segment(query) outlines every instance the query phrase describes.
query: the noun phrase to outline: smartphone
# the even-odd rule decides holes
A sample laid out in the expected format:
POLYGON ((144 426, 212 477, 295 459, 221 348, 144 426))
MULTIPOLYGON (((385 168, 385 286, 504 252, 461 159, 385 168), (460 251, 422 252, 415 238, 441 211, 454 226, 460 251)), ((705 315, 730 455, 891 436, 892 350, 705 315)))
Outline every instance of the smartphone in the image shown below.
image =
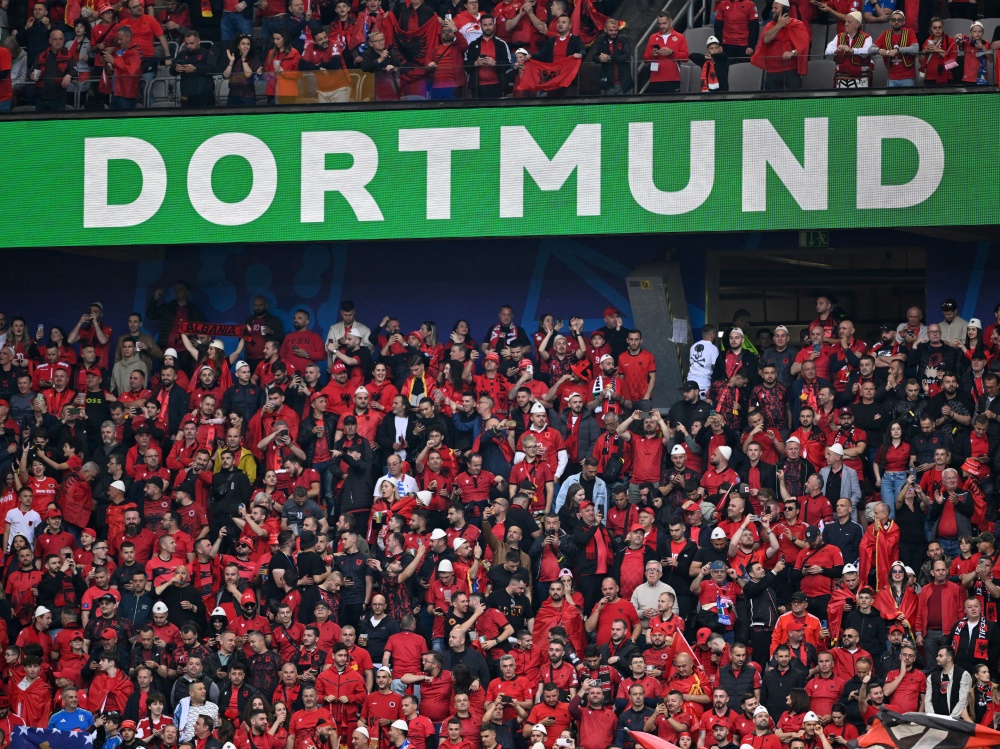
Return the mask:
POLYGON ((820 352, 822 347, 821 344, 814 344, 813 346, 813 350, 818 353, 820 352))
POLYGON ((828 628, 828 620, 824 619, 822 620, 821 621, 821 627, 825 629, 828 628))

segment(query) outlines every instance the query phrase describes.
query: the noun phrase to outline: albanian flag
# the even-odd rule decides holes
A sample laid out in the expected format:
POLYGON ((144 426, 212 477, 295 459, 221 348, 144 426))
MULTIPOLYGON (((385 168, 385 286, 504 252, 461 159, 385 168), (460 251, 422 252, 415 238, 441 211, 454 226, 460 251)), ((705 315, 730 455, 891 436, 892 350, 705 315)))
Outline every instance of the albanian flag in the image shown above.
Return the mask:
POLYGON ((608 17, 595 9, 592 0, 576 0, 571 16, 572 28, 572 34, 579 36, 587 47, 592 45, 599 33, 603 30, 608 17))
POLYGON ((669 649, 668 671, 664 676, 669 680, 677 671, 673 664, 677 653, 686 653, 692 660, 693 673, 698 677, 701 684, 701 694, 711 694, 711 683, 710 678, 701 662, 685 637, 682 631, 678 630, 674 633, 669 649))
POLYGON ((575 81, 581 64, 581 59, 572 56, 553 62, 543 62, 532 59, 526 61, 523 73, 515 87, 515 91, 550 91, 568 87, 575 81))
POLYGON ((384 19, 383 30, 386 37, 386 47, 394 46, 400 56, 402 62, 405 67, 423 67, 432 61, 434 52, 439 42, 441 23, 436 15, 431 15, 427 21, 414 31, 405 30, 400 26, 395 13, 389 12, 384 19))
POLYGON ((626 729, 630 737, 635 741, 636 745, 642 747, 642 749, 679 749, 676 745, 654 734, 638 731, 633 731, 626 729))
POLYGON ((898 713, 882 708, 878 712, 870 730, 848 744, 849 749, 863 748, 878 745, 894 747, 901 749, 958 749, 1000 746, 1000 732, 974 723, 942 716, 919 713, 898 713))

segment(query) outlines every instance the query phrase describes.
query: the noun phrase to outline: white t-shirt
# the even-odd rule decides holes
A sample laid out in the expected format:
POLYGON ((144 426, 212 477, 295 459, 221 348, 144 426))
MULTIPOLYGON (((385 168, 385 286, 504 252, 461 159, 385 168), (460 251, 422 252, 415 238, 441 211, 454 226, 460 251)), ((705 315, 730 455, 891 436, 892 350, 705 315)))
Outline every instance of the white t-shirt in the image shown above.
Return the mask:
POLYGON ((9 551, 14 536, 19 534, 24 536, 28 539, 29 545, 34 546, 34 542, 37 529, 42 525, 42 520, 39 514, 35 510, 30 510, 26 513, 22 512, 18 506, 8 511, 5 517, 5 522, 9 524, 11 529, 8 538, 7 552, 9 551))
POLYGON ((719 350, 712 342, 702 340, 693 344, 690 350, 689 359, 689 378, 698 383, 703 396, 711 385, 712 370, 719 355, 719 350))
POLYGON ((397 490, 400 497, 406 494, 415 494, 419 491, 419 487, 415 479, 411 476, 407 474, 402 474, 398 480, 387 473, 375 482, 375 488, 373 494, 376 497, 380 496, 380 488, 383 482, 387 480, 396 484, 397 490))

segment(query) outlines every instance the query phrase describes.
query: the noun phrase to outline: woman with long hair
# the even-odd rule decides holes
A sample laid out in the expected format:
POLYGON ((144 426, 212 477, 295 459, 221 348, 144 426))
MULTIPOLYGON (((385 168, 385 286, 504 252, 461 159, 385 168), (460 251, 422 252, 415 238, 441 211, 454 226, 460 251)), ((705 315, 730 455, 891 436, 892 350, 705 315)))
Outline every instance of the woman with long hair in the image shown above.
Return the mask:
POLYGON ((907 477, 893 503, 895 510, 895 520, 900 530, 899 557, 916 570, 922 564, 927 546, 923 528, 929 501, 917 495, 916 475, 907 477))
POLYGON ((990 667, 986 664, 979 664, 973 669, 973 683, 969 696, 966 710, 962 717, 971 722, 993 728, 995 715, 1000 714, 1000 689, 997 684, 992 681, 990 667))
POLYGON ((891 565, 888 585, 881 588, 876 595, 874 601, 874 606, 886 620, 903 627, 906 635, 910 640, 915 639, 916 618, 919 606, 916 593, 908 586, 908 575, 906 567, 902 561, 896 561, 891 565))
POLYGON ((270 725, 268 732, 273 736, 282 742, 286 741, 288 734, 288 727, 291 715, 287 705, 281 701, 276 701, 273 706, 273 712, 274 718, 270 725))
POLYGON ((562 529, 571 535, 580 522, 578 514, 581 503, 586 500, 586 490, 579 484, 574 483, 567 488, 565 501, 558 513, 562 529))
POLYGON ((407 582, 417 571, 422 564, 426 548, 423 543, 419 542, 415 553, 409 564, 404 567, 400 559, 394 559, 387 564, 382 583, 382 592, 386 599, 386 614, 399 623, 406 614, 412 616, 414 607, 420 603, 411 599, 407 582))
MULTIPOLYGON (((275 722, 275 712, 267 699, 262 694, 257 694, 246 703, 239 716, 239 727, 237 731, 237 739, 242 738, 241 733, 244 735, 248 734, 247 726, 248 727, 251 714, 260 710, 264 711, 267 717, 267 721, 269 726, 275 722)), ((236 741, 237 746, 242 746, 241 741, 236 741)))
POLYGON ((458 319, 455 323, 450 334, 450 340, 455 343, 461 343, 471 350, 476 350, 476 343, 470 333, 470 327, 468 321, 464 319, 458 319))
POLYGON ((786 704, 788 708, 780 717, 775 725, 775 734, 782 743, 788 740, 803 729, 803 718, 810 709, 811 699, 804 688, 792 688, 786 698, 786 704))
POLYGON ((890 509, 890 517, 895 518, 895 509, 897 497, 906 481, 910 458, 910 445, 903 439, 904 427, 900 421, 894 420, 889 425, 882 443, 876 454, 876 459, 873 463, 876 487, 880 488, 882 500, 890 509))
POLYGON ((263 72, 263 68, 259 59, 252 36, 248 34, 239 34, 234 38, 231 48, 226 50, 228 62, 222 73, 223 77, 229 81, 229 86, 227 100, 227 106, 232 107, 256 106, 256 93, 254 84, 263 72))
POLYGON ((27 326, 23 317, 18 316, 12 318, 6 341, 7 346, 13 348, 15 355, 15 359, 26 361, 31 358, 31 351, 33 342, 27 331, 27 326))
POLYGON ((267 86, 266 90, 269 105, 285 104, 293 104, 298 95, 298 67, 300 59, 300 53, 292 46, 287 32, 283 29, 275 29, 271 36, 272 47, 268 52, 265 60, 264 69, 267 76, 267 86))
POLYGON ((959 341, 958 346, 962 350, 965 360, 964 365, 967 369, 970 361, 975 353, 980 352, 988 357, 986 345, 984 342, 982 324, 978 318, 973 318, 969 320, 967 327, 967 334, 964 341, 959 341))
POLYGON ((370 395, 370 408, 387 414, 391 411, 393 399, 398 395, 398 390, 390 380, 388 366, 383 362, 377 362, 372 369, 372 379, 365 386, 370 395))

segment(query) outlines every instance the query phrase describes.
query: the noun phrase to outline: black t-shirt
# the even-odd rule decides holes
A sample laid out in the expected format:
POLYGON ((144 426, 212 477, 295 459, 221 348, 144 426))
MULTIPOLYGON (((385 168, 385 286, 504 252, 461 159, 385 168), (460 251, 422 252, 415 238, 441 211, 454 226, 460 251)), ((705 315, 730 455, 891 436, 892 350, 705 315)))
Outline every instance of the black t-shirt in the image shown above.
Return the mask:
POLYGON ((340 589, 341 602, 345 604, 356 604, 363 603, 365 592, 365 578, 373 575, 373 571, 367 564, 368 556, 360 552, 345 555, 334 558, 333 568, 341 573, 345 580, 350 580, 354 583, 350 586, 345 585, 340 589))
POLYGON ((486 602, 487 607, 496 609, 505 616, 516 633, 522 629, 526 628, 526 623, 532 615, 532 608, 529 600, 525 595, 511 596, 507 591, 503 588, 497 588, 487 597, 486 602))

